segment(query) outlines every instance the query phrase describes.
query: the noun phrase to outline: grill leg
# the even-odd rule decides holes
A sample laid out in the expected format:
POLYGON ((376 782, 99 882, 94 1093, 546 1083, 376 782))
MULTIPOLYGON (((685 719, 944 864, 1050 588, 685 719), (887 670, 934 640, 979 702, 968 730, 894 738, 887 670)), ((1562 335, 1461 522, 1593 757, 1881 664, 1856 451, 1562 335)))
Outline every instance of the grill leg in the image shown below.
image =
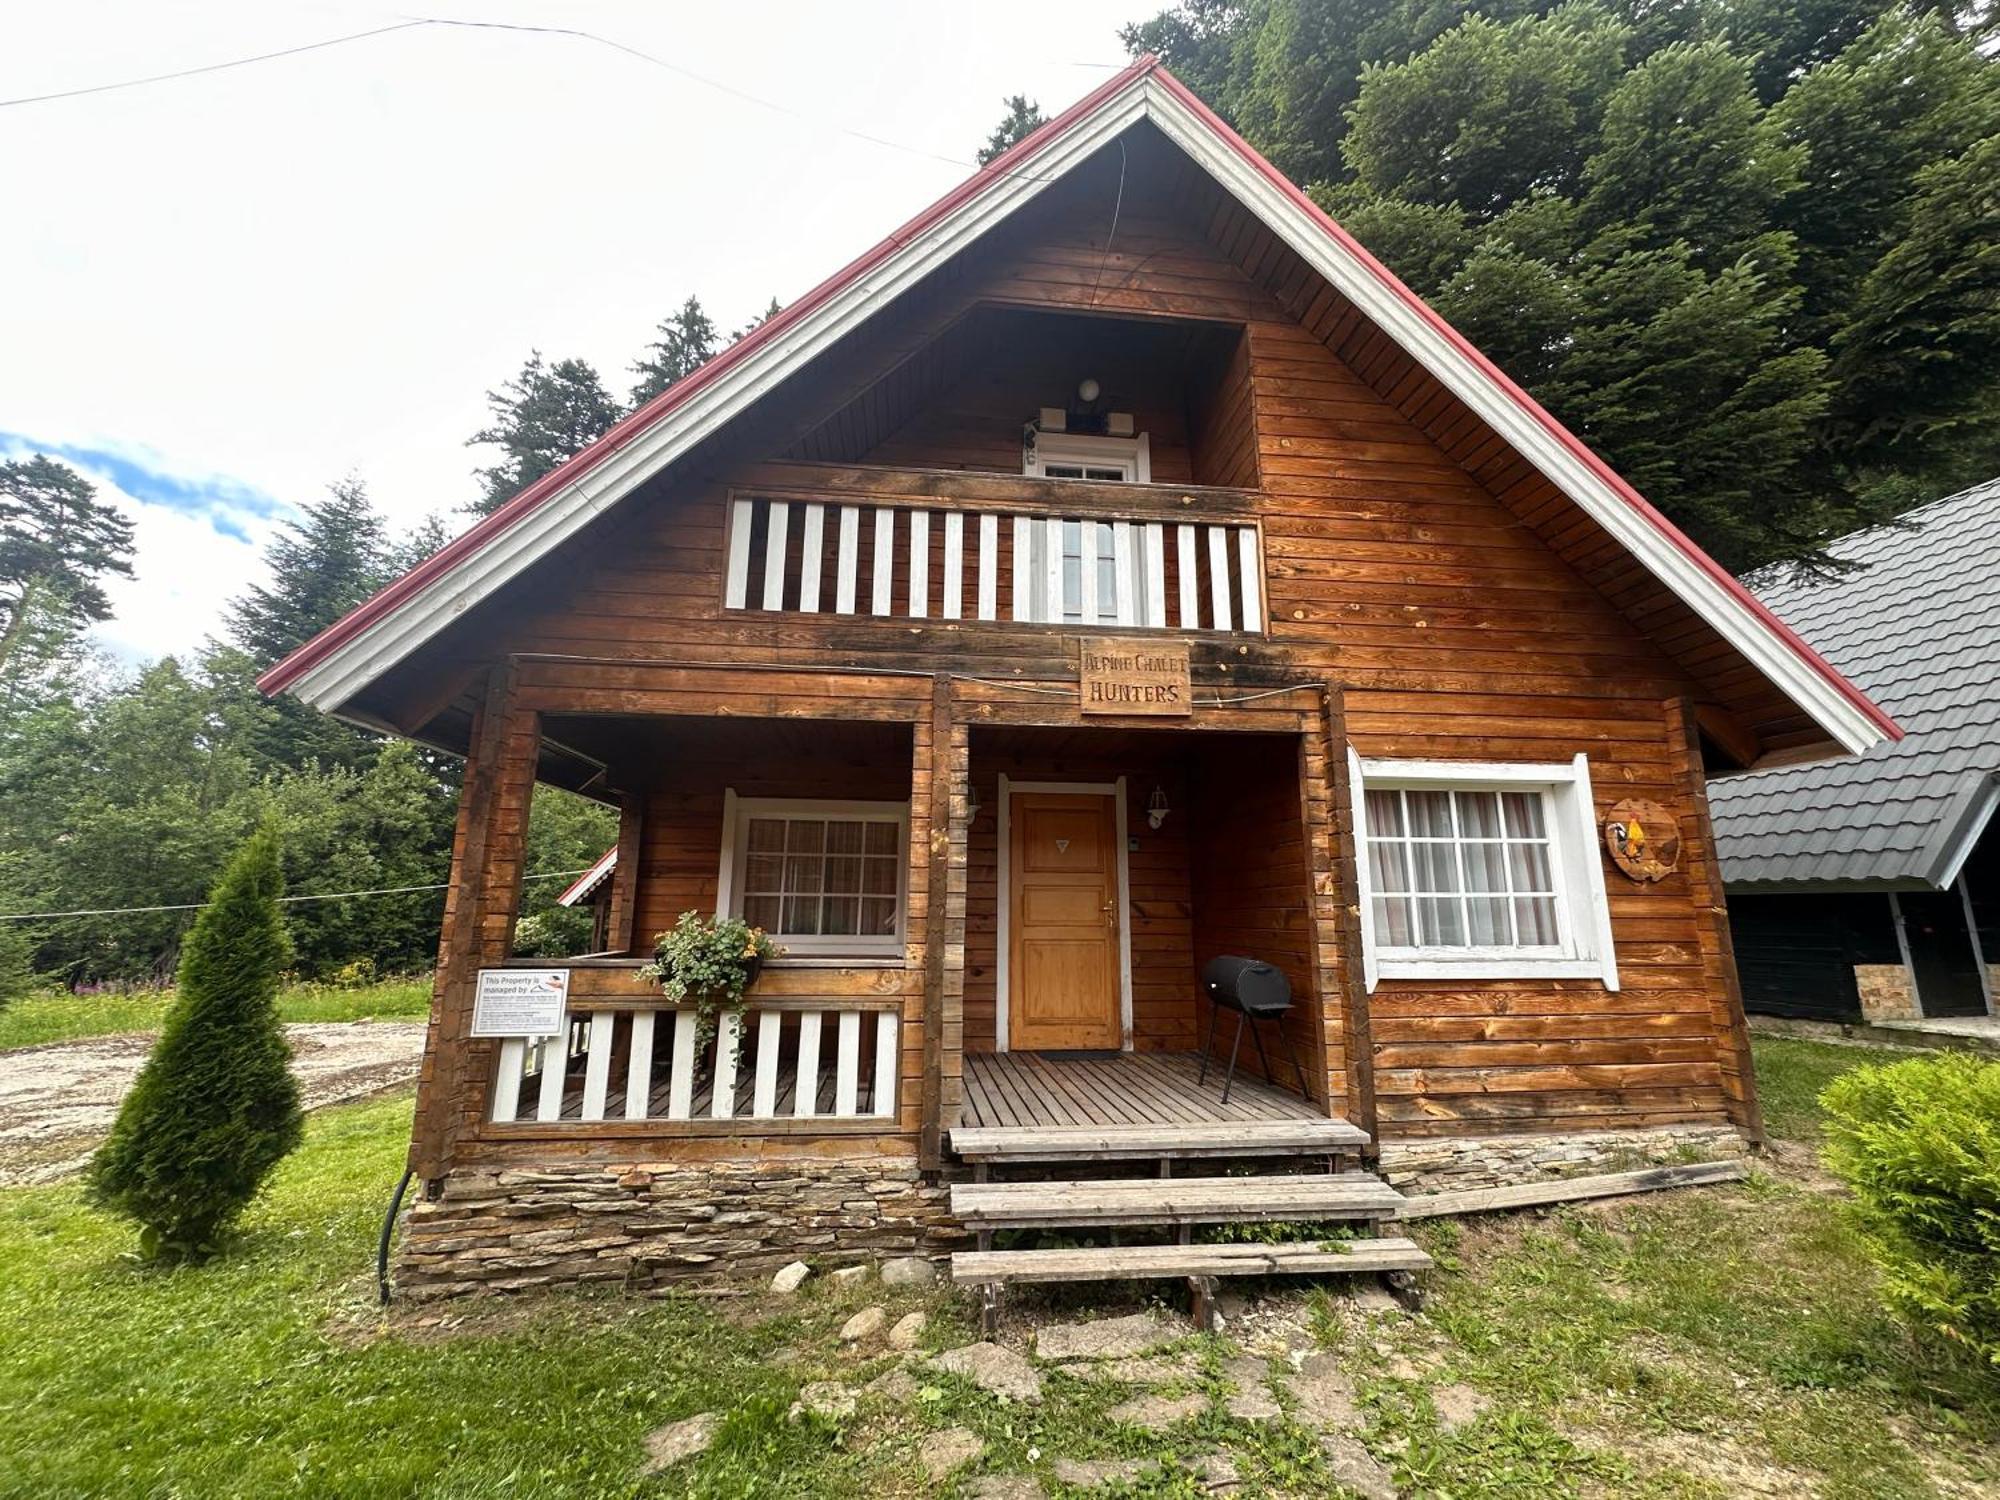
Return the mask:
POLYGON ((1307 1087, 1305 1078, 1294 1043, 1284 1029, 1282 1016, 1278 1023, 1281 1040, 1284 1044, 1289 1059, 1295 1071, 1298 1081, 1301 1095, 1308 1099, 1312 1097, 1307 1087))
POLYGON ((1202 1058, 1198 1075, 1198 1086, 1205 1084, 1206 1073, 1210 1064, 1217 1019, 1220 1008, 1211 997, 1210 1020, 1207 1035, 1202 1051, 1202 1058))
POLYGON ((1238 1011, 1239 1020, 1234 1037, 1221 1098, 1222 1103, 1227 1104, 1233 1080, 1233 1076, 1237 1062, 1246 1016, 1244 1012, 1238 1011))
POLYGON ((1275 1076, 1271 1068, 1267 1053, 1261 1038, 1261 1025, 1253 1018, 1250 1028, 1259 1057, 1263 1074, 1267 1082, 1275 1083, 1275 1076))

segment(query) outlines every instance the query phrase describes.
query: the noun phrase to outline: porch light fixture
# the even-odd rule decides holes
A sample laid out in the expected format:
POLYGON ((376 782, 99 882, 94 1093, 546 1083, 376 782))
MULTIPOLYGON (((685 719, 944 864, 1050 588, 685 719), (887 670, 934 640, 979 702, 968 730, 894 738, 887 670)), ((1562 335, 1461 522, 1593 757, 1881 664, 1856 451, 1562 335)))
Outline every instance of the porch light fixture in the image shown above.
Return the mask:
POLYGON ((1163 786, 1156 784, 1149 800, 1147 817, 1150 827, 1156 831, 1162 827, 1170 812, 1170 808, 1163 786))
POLYGON ((1101 385, 1095 378, 1085 378, 1078 384, 1077 395, 1081 403, 1088 406, 1096 402, 1101 394, 1101 385))

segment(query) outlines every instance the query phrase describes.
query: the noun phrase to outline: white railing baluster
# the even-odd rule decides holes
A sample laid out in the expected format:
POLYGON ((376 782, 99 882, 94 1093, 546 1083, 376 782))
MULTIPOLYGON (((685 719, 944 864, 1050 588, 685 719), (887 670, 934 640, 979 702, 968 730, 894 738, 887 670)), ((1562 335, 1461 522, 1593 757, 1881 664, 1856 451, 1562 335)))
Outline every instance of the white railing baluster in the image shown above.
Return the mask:
POLYGON ((1011 616, 1017 623, 1033 620, 1033 571, 1032 518, 1025 516, 1015 516, 1013 529, 1012 597, 1011 616))
POLYGON ((838 1019, 838 1042, 834 1115, 843 1118, 853 1118, 858 1112, 858 1088, 860 1045, 860 1014, 855 1011, 840 1012, 838 1019))
POLYGON ((716 1037, 711 1115, 718 1120, 733 1117, 741 1028, 741 1013, 727 1010, 718 1019, 716 1037))
POLYGON ((946 619, 960 619, 962 614, 963 586, 963 513, 953 511, 945 513, 943 525, 943 594, 941 604, 941 616, 946 619))
POLYGON ((909 562, 908 613, 911 618, 922 618, 927 615, 929 599, 929 512, 917 509, 909 514, 909 562))
POLYGON ((630 1039, 630 1051, 625 1100, 625 1117, 628 1121, 646 1119, 650 1113, 655 1017, 655 1012, 649 1009, 633 1012, 630 1039))
POLYGON ((560 1119, 567 1068, 567 1033, 541 1039, 541 1075, 536 1117, 539 1122, 554 1122, 560 1119))
POLYGON ((732 504, 727 547, 725 604, 728 608, 741 609, 746 607, 750 548, 756 503, 747 499, 737 499, 732 504))
POLYGON ((782 1012, 766 1010, 758 1013, 757 1053, 752 1113, 754 1117, 765 1119, 775 1117, 782 1020, 782 1012))
POLYGON ((586 1121, 602 1121, 605 1117, 609 1078, 612 1041, 616 1023, 616 1013, 611 1011, 594 1011, 589 1018, 588 1043, 581 1118, 586 1121))
POLYGON ((526 1058, 526 1042, 520 1038, 508 1038, 502 1041, 499 1051, 491 1115, 493 1121, 511 1123, 517 1119, 526 1058))
POLYGON ((1044 522, 1045 550, 1044 586, 1046 591, 1040 621, 1047 623, 1060 623, 1064 621, 1067 601, 1065 595, 1063 575, 1064 561, 1064 521, 1058 517, 1050 516, 1044 522))
POLYGON ((898 1018, 893 1012, 885 1011, 877 1016, 875 1062, 872 1103, 872 1113, 879 1117, 893 1117, 897 1111, 896 1088, 898 1069, 897 1041, 898 1037, 898 1018))
POLYGON ((1101 616, 1099 598, 1099 558, 1100 524, 1092 518, 1084 518, 1078 522, 1080 538, 1080 614, 1082 623, 1088 626, 1099 624, 1101 616))
POLYGON ((768 521, 762 587, 762 607, 767 610, 781 610, 783 606, 785 567, 789 527, 789 506, 785 501, 767 502, 768 521))
POLYGON ((1199 592, 1195 526, 1184 523, 1177 525, 1179 618, 1178 627, 1184 630, 1199 629, 1198 606, 1199 592))
POLYGON ((1211 623, 1214 629, 1225 631, 1232 629, 1232 616, 1229 579, 1230 573, 1226 528, 1210 525, 1207 529, 1211 592, 1211 623))
POLYGON ((1142 622, 1137 619, 1131 523, 1123 519, 1113 522, 1114 574, 1116 593, 1116 618, 1119 625, 1131 625, 1142 622))
POLYGON ((1240 593, 1240 613, 1242 628, 1247 631, 1260 631, 1263 627, 1260 571, 1258 566, 1257 539, 1255 527, 1244 526, 1237 529, 1240 593))
POLYGON ((1146 587, 1145 592, 1146 612, 1142 624, 1162 628, 1167 625, 1165 579, 1164 526, 1157 522, 1150 522, 1145 525, 1146 545, 1146 587))
POLYGON ((892 611, 895 511, 886 507, 877 507, 874 512, 874 543, 872 577, 872 613, 877 616, 888 616, 892 611))
POLYGON ((859 506, 847 505, 841 508, 836 581, 836 612, 843 614, 855 613, 859 554, 859 506))
POLYGON ((793 1112, 797 1118, 817 1116, 821 1015, 818 1011, 806 1011, 800 1015, 793 1112))
POLYGON ((990 621, 997 619, 997 587, 999 518, 995 515, 988 514, 980 516, 977 600, 977 619, 990 621))
POLYGON ((668 1106, 667 1117, 674 1120, 685 1120, 691 1118, 694 1087, 697 1016, 692 1009, 676 1010, 670 1065, 668 1106))
POLYGON ((816 613, 820 608, 822 562, 824 542, 824 505, 817 503, 809 503, 804 506, 804 520, 801 555, 800 598, 798 607, 801 612, 816 613))

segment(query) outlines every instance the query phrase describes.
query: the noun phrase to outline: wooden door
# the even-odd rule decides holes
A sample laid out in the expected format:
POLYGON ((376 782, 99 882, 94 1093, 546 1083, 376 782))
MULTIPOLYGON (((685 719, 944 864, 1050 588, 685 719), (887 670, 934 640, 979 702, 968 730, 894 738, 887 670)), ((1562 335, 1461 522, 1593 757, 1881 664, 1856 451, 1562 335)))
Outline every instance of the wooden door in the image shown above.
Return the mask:
POLYGON ((1117 1050, 1121 1045, 1118 872, 1115 799, 1103 793, 1012 793, 1010 816, 1009 1047, 1013 1050, 1117 1050))

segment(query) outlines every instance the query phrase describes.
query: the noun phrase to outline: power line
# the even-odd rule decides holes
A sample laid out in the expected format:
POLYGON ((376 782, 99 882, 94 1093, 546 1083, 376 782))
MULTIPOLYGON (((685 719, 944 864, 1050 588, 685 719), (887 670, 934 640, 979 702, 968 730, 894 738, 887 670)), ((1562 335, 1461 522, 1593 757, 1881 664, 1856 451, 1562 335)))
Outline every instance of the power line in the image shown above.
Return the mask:
MULTIPOLYGON (((202 902, 143 906, 109 909, 85 909, 55 912, 0 914, 0 922, 10 922, 80 917, 156 913, 204 909, 214 903, 202 902)), ((449 889, 449 882, 355 891, 285 896, 278 898, 281 903, 294 903, 433 891, 449 889)), ((573 878, 587 872, 580 870, 524 875, 523 882, 573 878)))

